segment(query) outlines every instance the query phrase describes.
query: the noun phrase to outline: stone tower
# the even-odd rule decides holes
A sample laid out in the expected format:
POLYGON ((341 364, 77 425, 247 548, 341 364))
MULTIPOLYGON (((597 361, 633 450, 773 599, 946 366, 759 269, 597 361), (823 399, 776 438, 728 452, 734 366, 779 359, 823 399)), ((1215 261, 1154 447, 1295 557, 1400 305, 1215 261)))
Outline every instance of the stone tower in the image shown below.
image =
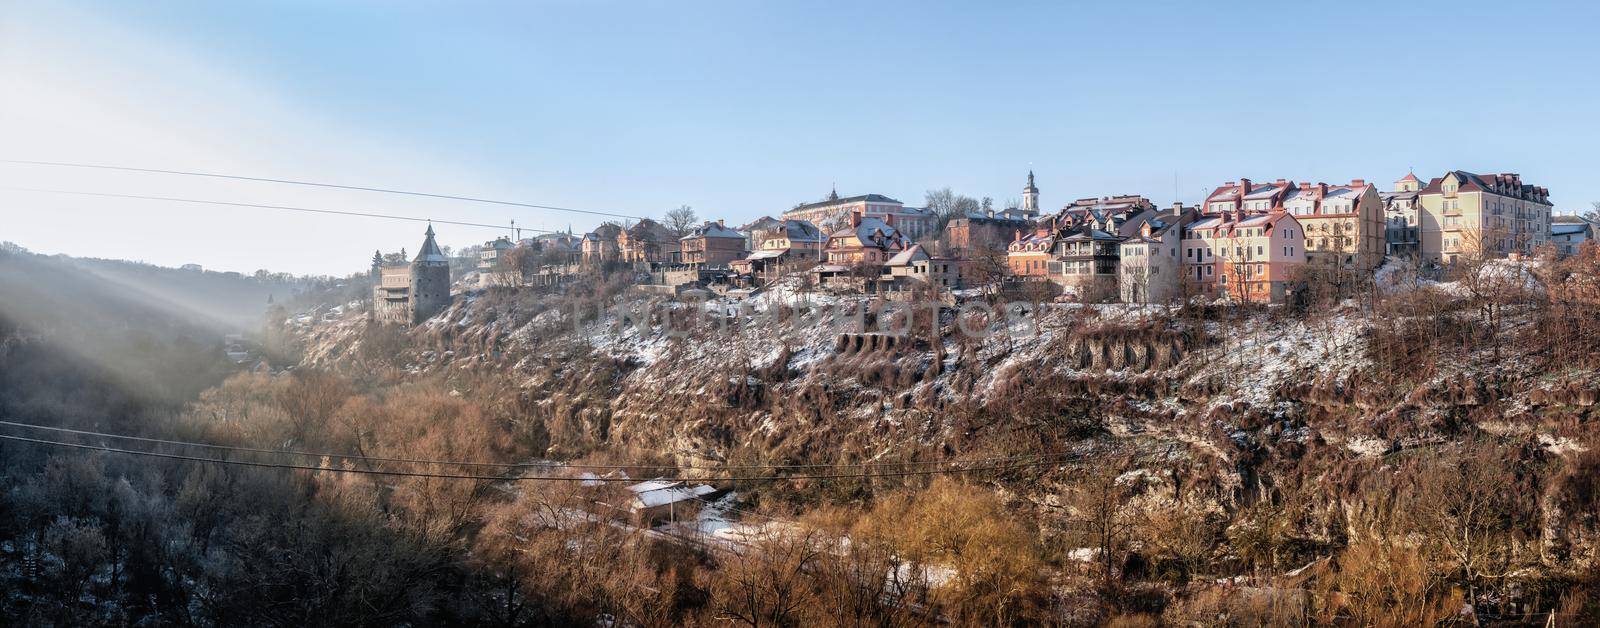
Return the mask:
POLYGON ((1027 183, 1023 191, 1022 210, 1035 215, 1039 212, 1039 190, 1035 185, 1034 174, 1030 169, 1027 179, 1027 183))
POLYGON ((418 254, 411 264, 410 317, 413 324, 429 319, 447 307, 451 303, 449 261, 436 244, 434 231, 430 223, 425 234, 425 240, 418 254))

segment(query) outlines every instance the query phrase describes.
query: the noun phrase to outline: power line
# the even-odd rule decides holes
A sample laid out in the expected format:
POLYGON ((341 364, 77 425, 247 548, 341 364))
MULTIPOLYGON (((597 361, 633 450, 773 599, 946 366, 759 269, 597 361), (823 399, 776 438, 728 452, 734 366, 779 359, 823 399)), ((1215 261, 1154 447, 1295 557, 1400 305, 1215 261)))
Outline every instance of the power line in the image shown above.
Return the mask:
POLYGON ((336 215, 443 224, 509 230, 517 229, 543 233, 563 233, 565 232, 526 228, 514 228, 510 226, 415 217, 356 211, 309 208, 250 203, 170 197, 68 190, 0 186, 0 190, 98 197, 159 201, 287 211, 320 214, 336 215))
MULTIPOLYGON (((67 442, 0 434, 0 440, 4 440, 121 454, 227 465, 406 477, 500 481, 637 482, 641 480, 629 478, 582 476, 505 476, 329 467, 322 467, 302 464, 225 459, 118 448, 100 445, 67 442)), ((1044 466, 1055 462, 1039 461, 1014 465, 992 466, 931 470, 891 471, 871 473, 803 474, 779 476, 734 476, 691 478, 681 477, 662 477, 651 479, 676 482, 740 482, 815 479, 855 479, 921 476, 1012 469, 1023 467, 1044 466)))
MULTIPOLYGON (((142 437, 0 420, 0 425, 130 441, 231 451, 288 455, 361 461, 429 465, 512 469, 525 468, 564 468, 575 469, 620 470, 663 468, 672 465, 652 464, 579 464, 560 462, 512 463, 389 457, 224 445, 142 437)), ((716 467, 721 470, 880 468, 920 465, 948 465, 1032 461, 1064 455, 1058 453, 1017 456, 936 461, 866 462, 857 463, 823 464, 727 465, 716 467)))
POLYGON ((372 192, 520 207, 641 220, 640 216, 602 211, 552 206, 456 195, 410 191, 394 189, 307 181, 192 171, 64 162, 17 160, 0 160, 0 163, 41 166, 123 171, 225 179, 372 192))

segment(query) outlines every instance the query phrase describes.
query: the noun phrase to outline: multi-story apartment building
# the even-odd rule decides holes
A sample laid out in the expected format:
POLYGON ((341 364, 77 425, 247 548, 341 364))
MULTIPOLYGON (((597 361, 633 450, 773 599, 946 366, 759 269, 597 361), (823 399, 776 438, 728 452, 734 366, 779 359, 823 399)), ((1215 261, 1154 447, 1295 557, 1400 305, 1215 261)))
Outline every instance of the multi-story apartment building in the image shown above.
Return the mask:
POLYGON ((1423 260, 1448 264, 1464 258, 1480 256, 1498 257, 1516 253, 1529 253, 1550 240, 1551 206, 1546 188, 1524 183, 1516 173, 1481 175, 1455 170, 1433 179, 1420 191, 1420 221, 1421 251, 1423 260))
POLYGON ((1384 206, 1386 252, 1389 256, 1416 259, 1420 256, 1420 191, 1423 183, 1411 172, 1396 181, 1392 192, 1379 193, 1384 206))
POLYGON ((1369 272, 1381 263, 1385 249, 1385 228, 1383 203, 1375 187, 1358 178, 1345 185, 1315 184, 1279 179, 1271 183, 1256 184, 1247 178, 1218 187, 1206 200, 1203 212, 1211 216, 1233 211, 1264 212, 1282 211, 1294 215, 1305 231, 1305 251, 1308 261, 1331 264, 1358 272, 1369 272))
POLYGON ((1122 242, 1119 251, 1118 287, 1121 301, 1128 303, 1169 303, 1182 298, 1181 283, 1183 266, 1180 254, 1184 227, 1198 219, 1198 212, 1191 208, 1183 208, 1180 203, 1170 211, 1149 218, 1139 223, 1137 233, 1122 242))
POLYGON ((1376 187, 1361 179, 1354 179, 1349 184, 1339 185, 1303 182, 1284 200, 1285 210, 1294 215, 1304 228, 1306 254, 1308 263, 1324 263, 1361 273, 1369 273, 1381 264, 1385 251, 1386 230, 1383 203, 1376 187))
MULTIPOLYGON (((1204 215, 1184 228, 1181 240, 1185 279, 1205 293, 1226 296, 1235 300, 1268 303, 1282 303, 1290 298, 1306 260, 1304 231, 1296 217, 1280 209, 1262 213, 1254 213, 1238 210, 1204 215)), ((1247 202, 1258 202, 1260 198, 1251 199, 1246 193, 1242 198, 1247 202)))
POLYGON ((924 209, 906 206, 898 200, 879 194, 869 194, 840 198, 835 191, 822 201, 800 205, 782 214, 784 219, 804 220, 816 225, 825 232, 831 233, 844 227, 852 215, 859 213, 864 218, 871 218, 886 222, 892 217, 893 223, 901 234, 913 240, 919 240, 931 234, 936 225, 934 216, 924 209))

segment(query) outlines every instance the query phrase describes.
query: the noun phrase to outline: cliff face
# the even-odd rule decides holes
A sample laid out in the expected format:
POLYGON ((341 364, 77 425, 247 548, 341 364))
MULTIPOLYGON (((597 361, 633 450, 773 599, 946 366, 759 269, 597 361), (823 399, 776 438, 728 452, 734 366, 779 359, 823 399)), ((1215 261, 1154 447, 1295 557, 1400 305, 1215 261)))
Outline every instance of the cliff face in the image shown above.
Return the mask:
MULTIPOLYGON (((894 317, 869 300, 775 292, 745 301, 673 302, 627 297, 619 303, 626 311, 575 308, 561 298, 500 294, 470 295, 397 341, 366 330, 358 316, 305 331, 306 364, 334 368, 391 367, 395 376, 494 377, 520 390, 524 411, 553 458, 603 451, 622 458, 668 461, 690 472, 710 473, 723 464, 781 464, 960 459, 1059 452, 1126 451, 1139 455, 1149 495, 1165 495, 1242 525, 1236 516, 1258 504, 1283 504, 1292 491, 1298 506, 1290 526, 1300 557, 1318 557, 1318 548, 1360 537, 1381 508, 1357 494, 1388 469, 1402 467, 1419 452, 1451 450, 1488 439, 1541 469, 1542 529, 1534 546, 1557 549, 1585 564, 1594 557, 1594 522, 1575 512, 1573 489, 1559 481, 1595 444, 1587 426, 1600 393, 1600 378, 1590 369, 1553 369, 1504 345, 1469 347, 1423 366, 1408 365, 1371 317, 1354 307, 1306 319, 1274 311, 1173 310, 1111 306, 1048 306, 989 324, 947 309, 913 315, 908 334, 886 334, 883 324, 894 317)), ((1022 504, 1050 504, 1065 480, 1045 474, 1012 479, 1006 488, 1022 504)))

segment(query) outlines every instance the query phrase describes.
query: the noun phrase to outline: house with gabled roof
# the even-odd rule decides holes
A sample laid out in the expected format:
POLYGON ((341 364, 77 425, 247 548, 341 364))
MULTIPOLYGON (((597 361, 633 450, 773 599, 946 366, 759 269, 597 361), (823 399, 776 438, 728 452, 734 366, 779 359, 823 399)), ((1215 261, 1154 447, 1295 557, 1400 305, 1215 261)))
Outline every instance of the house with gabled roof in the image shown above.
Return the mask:
POLYGON ((851 215, 849 224, 829 235, 826 247, 826 260, 828 264, 839 265, 870 264, 879 266, 901 251, 911 246, 914 242, 895 227, 893 215, 883 219, 867 217, 858 212, 851 215))
POLYGON ((1551 231, 1551 241, 1555 246, 1558 254, 1564 256, 1576 255, 1586 243, 1592 241, 1596 238, 1600 225, 1582 217, 1569 215, 1552 218, 1551 231))
POLYGON ((893 225, 894 217, 890 215, 884 219, 865 217, 858 212, 851 214, 848 225, 829 234, 825 250, 826 262, 813 269, 822 284, 827 285, 846 278, 868 280, 876 280, 881 274, 881 266, 914 243, 893 225))
POLYGON ((1031 276, 1042 277, 1048 275, 1051 256, 1055 248, 1057 237, 1054 220, 1050 219, 1030 231, 1016 230, 1013 239, 1007 246, 1007 264, 1010 274, 1016 276, 1031 276))
POLYGON ((760 233, 769 231, 783 224, 784 221, 768 216, 763 216, 755 220, 740 226, 735 229, 745 236, 745 250, 754 252, 760 248, 760 233))
POLYGON ((618 239, 622 232, 622 226, 610 222, 599 225, 594 231, 584 234, 581 241, 581 252, 583 263, 590 265, 597 265, 609 262, 617 262, 621 260, 621 255, 618 239))
POLYGON ((727 228, 722 220, 714 222, 707 222, 679 238, 682 264, 712 267, 726 267, 730 262, 743 258, 745 237, 737 231, 727 228))
POLYGON ((765 227, 754 228, 747 238, 755 242, 756 246, 744 259, 729 263, 730 267, 742 273, 747 273, 769 279, 791 270, 804 270, 822 261, 828 237, 814 225, 804 220, 789 219, 780 221, 774 220, 765 227))
POLYGON ((622 262, 633 264, 663 264, 678 263, 680 258, 679 235, 671 229, 654 220, 646 218, 620 232, 617 238, 617 245, 622 262))

